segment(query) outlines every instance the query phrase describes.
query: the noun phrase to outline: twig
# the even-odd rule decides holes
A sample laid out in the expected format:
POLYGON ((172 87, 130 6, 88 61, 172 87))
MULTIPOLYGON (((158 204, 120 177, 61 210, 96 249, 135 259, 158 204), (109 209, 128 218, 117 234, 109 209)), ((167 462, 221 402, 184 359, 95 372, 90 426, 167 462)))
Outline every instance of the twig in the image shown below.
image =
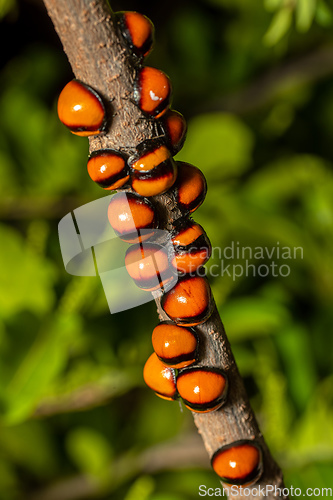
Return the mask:
POLYGON ((277 96, 286 88, 310 84, 333 74, 333 47, 330 43, 310 53, 288 61, 275 68, 268 71, 245 87, 227 95, 221 99, 214 100, 209 102, 205 101, 200 109, 196 108, 196 112, 203 111, 217 111, 221 110, 241 114, 251 113, 266 105, 277 96))
MULTIPOLYGON (((90 138, 90 152, 105 147, 124 150, 130 153, 135 151, 136 146, 144 140, 154 138, 154 127, 152 121, 145 118, 129 97, 133 95, 133 85, 135 69, 117 35, 107 3, 103 0, 43 0, 46 6, 66 52, 76 77, 96 89, 109 102, 108 111, 109 116, 113 115, 113 119, 106 134, 90 138)), ((283 486, 282 473, 272 457, 262 436, 247 397, 243 382, 238 370, 218 312, 216 308, 210 319, 198 327, 202 340, 200 364, 220 367, 227 373, 230 383, 227 403, 221 410, 204 414, 192 414, 210 457, 220 446, 242 439, 257 439, 261 445, 264 457, 264 473, 258 484, 263 487, 270 485, 283 486)), ((168 193, 154 198, 166 229, 170 229, 174 220, 179 217, 179 211, 173 198, 168 193)), ((157 300, 160 319, 166 318, 157 300)), ((229 498, 239 498, 238 494, 229 498)), ((275 498, 269 495, 265 498, 275 498)))
POLYGON ((71 197, 67 196, 60 199, 51 199, 48 197, 40 197, 21 197, 19 200, 3 199, 0 204, 0 220, 29 220, 39 218, 48 219, 61 218, 62 215, 69 212, 82 205, 91 201, 88 197, 83 197, 75 196, 71 197))
MULTIPOLYGON (((125 456, 119 457, 111 464, 107 466, 110 471, 110 476, 117 478, 108 489, 108 493, 115 490, 117 486, 123 483, 128 477, 132 478, 140 474, 151 474, 168 470, 180 470, 184 468, 209 468, 209 463, 208 458, 197 435, 191 434, 180 436, 171 441, 163 443, 148 449, 142 453, 135 456, 125 456)), ((29 496, 27 500, 78 500, 91 498, 95 498, 101 494, 101 489, 97 481, 82 474, 63 479, 29 496)))
POLYGON ((134 380, 128 380, 119 388, 117 383, 111 377, 109 381, 107 376, 105 376, 102 383, 100 382, 88 384, 74 390, 69 394, 58 396, 54 396, 43 399, 39 404, 34 413, 35 418, 44 417, 71 412, 77 412, 90 409, 99 406, 107 404, 113 398, 131 389, 136 385, 134 380))

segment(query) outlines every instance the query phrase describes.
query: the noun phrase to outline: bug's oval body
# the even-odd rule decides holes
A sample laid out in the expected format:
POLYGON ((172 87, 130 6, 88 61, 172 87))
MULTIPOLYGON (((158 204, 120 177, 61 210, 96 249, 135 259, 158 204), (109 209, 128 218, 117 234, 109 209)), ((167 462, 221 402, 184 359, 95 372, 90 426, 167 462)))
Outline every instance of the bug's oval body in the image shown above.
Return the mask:
POLYGON ((187 128, 186 121, 182 114, 175 110, 171 109, 163 116, 163 125, 164 129, 167 139, 169 148, 172 152, 173 156, 177 154, 182 148, 186 138, 187 128))
POLYGON ((179 369, 190 365, 197 361, 198 357, 198 337, 194 330, 192 329, 179 326, 170 321, 165 321, 156 326, 152 335, 152 343, 155 352, 161 361, 171 367, 179 369))
POLYGON ((105 108, 102 100, 96 91, 89 86, 78 80, 74 79, 65 86, 59 96, 58 103, 58 115, 60 120, 65 126, 69 128, 72 133, 81 136, 87 136, 99 134, 104 130, 106 122, 106 117, 105 108))
POLYGON ((174 276, 169 263, 167 250, 159 245, 151 243, 142 243, 131 246, 127 251, 125 257, 125 263, 127 271, 138 287, 144 290, 150 291, 154 291, 160 288, 164 289, 168 283, 172 280, 174 276))
POLYGON ((89 157, 87 166, 89 175, 91 179, 104 189, 109 190, 113 190, 118 189, 126 184, 129 180, 129 169, 124 155, 118 151, 110 149, 102 149, 94 152, 89 157))
POLYGON ((177 161, 178 173, 177 181, 175 185, 175 194, 178 206, 185 212, 191 213, 198 209, 204 200, 207 192, 207 185, 206 180, 202 172, 196 167, 188 163, 177 161))
POLYGON ((160 70, 152 67, 143 67, 138 71, 135 82, 134 93, 134 99, 139 108, 146 114, 151 117, 158 118, 164 114, 170 106, 171 103, 172 91, 171 83, 168 76, 160 70))
POLYGON ((146 16, 140 13, 133 11, 122 11, 115 14, 121 33, 132 52, 139 57, 146 57, 152 48, 154 36, 154 26, 151 20, 146 16))
POLYGON ((213 311, 213 304, 210 286, 205 277, 196 275, 192 276, 186 275, 180 279, 170 291, 163 295, 161 302, 161 306, 170 319, 178 324, 188 326, 194 326, 206 321, 213 311))
POLYGON ((176 378, 174 369, 163 364, 154 352, 148 359, 144 367, 143 374, 144 380, 147 385, 160 397, 164 399, 173 400, 177 398, 176 382, 176 378))
POLYGON ((211 461, 213 469, 217 473, 224 483, 231 485, 244 485, 248 486, 254 484, 261 476, 263 469, 263 464, 261 448, 256 442, 249 440, 240 440, 225 446, 217 450, 212 457, 211 461))
POLYGON ((132 187, 139 195, 149 197, 164 193, 174 184, 177 176, 177 169, 176 164, 172 158, 171 153, 165 145, 161 144, 155 144, 152 140, 152 145, 139 148, 139 153, 133 158, 129 160, 131 172, 131 181, 132 187))
POLYGON ((171 240, 175 250, 175 254, 171 262, 177 271, 181 273, 192 273, 205 264, 209 259, 211 255, 211 244, 203 228, 191 219, 185 219, 180 228, 176 231, 171 240))
POLYGON ((226 375, 222 371, 215 368, 197 367, 191 367, 181 371, 177 378, 177 388, 179 395, 183 400, 186 407, 195 412, 205 413, 216 410, 221 407, 225 400, 228 386, 226 375))
POLYGON ((154 230, 158 225, 157 217, 152 203, 147 199, 131 193, 117 193, 112 198, 108 208, 108 219, 117 236, 128 243, 136 243, 146 241, 154 232, 154 230))

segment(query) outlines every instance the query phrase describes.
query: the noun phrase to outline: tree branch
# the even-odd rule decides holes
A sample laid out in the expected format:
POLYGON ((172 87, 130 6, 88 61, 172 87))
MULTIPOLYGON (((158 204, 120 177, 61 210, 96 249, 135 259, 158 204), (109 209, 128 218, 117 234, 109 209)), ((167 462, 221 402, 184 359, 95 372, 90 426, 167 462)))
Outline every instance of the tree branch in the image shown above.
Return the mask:
POLYGON ((273 69, 267 71, 243 88, 230 93, 220 99, 208 102, 206 101, 202 107, 197 107, 197 112, 208 111, 226 111, 239 114, 244 114, 254 112, 260 109, 268 104, 286 89, 290 87, 298 87, 312 84, 333 74, 333 47, 331 43, 320 47, 314 51, 285 62, 273 69))
MULTIPOLYGON (((96 89, 104 98, 108 104, 107 113, 113 117, 106 134, 90 138, 90 152, 105 147, 119 149, 133 154, 137 145, 144 140, 154 138, 154 128, 152 120, 147 120, 132 102, 135 69, 117 35, 108 5, 104 0, 43 0, 57 31, 76 77, 96 89)), ((272 457, 262 436, 247 397, 243 382, 236 366, 234 358, 219 315, 216 309, 210 319, 197 328, 202 339, 200 365, 221 367, 227 374, 230 382, 227 402, 220 410, 204 414, 193 413, 194 420, 210 456, 221 446, 237 440, 256 438, 262 447, 264 459, 264 473, 258 484, 262 486, 271 485, 283 487, 282 473, 272 457)), ((168 194, 153 197, 163 221, 165 229, 171 229, 172 222, 181 215, 173 197, 168 194)), ((161 319, 167 319, 160 306, 157 299, 158 312, 161 319)), ((229 498, 239 498, 238 494, 229 498)))
MULTIPOLYGON (((120 456, 108 466, 110 471, 110 476, 115 478, 111 486, 108 490, 109 493, 114 490, 125 481, 139 474, 151 474, 169 470, 180 470, 184 468, 209 468, 209 462, 206 454, 202 446, 202 442, 198 436, 193 434, 179 436, 171 441, 162 443, 146 450, 140 454, 133 456, 120 456)), ((28 496, 28 500, 78 500, 99 497, 101 493, 100 485, 95 481, 85 475, 81 474, 63 479, 43 489, 28 496)))

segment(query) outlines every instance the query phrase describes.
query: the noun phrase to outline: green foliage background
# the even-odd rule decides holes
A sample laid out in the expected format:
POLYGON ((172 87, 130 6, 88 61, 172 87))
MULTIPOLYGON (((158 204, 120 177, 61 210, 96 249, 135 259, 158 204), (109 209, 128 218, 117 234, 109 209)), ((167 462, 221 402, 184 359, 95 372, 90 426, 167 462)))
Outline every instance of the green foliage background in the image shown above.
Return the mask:
MULTIPOLYGON (((332 487, 333 435, 333 336, 333 257, 333 41, 332 28, 333 10, 330 0, 191 0, 157 3, 116 0, 114 10, 139 10, 151 17, 156 27, 156 43, 147 63, 167 71, 174 83, 174 106, 188 118, 188 139, 178 158, 196 164, 206 175, 209 189, 206 201, 193 217, 205 227, 214 247, 224 248, 239 242, 239 247, 303 247, 303 257, 291 260, 274 259, 279 266, 287 263, 291 270, 289 276, 210 277, 216 300, 261 428, 273 453, 283 469, 287 485, 302 488, 332 487)), ((143 385, 142 366, 152 350, 150 336, 157 319, 153 303, 111 317, 99 279, 66 275, 59 248, 57 222, 71 210, 105 194, 89 178, 86 171, 88 140, 73 136, 57 121, 56 102, 60 90, 73 75, 41 2, 0 0, 2 55, 0 113, 0 495, 1 500, 50 499, 179 500, 197 498, 199 484, 219 487, 188 410, 181 412, 178 404, 160 400, 143 385)), ((243 260, 234 258, 224 264, 244 264, 243 260)), ((220 262, 217 256, 206 267, 220 262)), ((271 262, 252 260, 253 265, 271 262)))

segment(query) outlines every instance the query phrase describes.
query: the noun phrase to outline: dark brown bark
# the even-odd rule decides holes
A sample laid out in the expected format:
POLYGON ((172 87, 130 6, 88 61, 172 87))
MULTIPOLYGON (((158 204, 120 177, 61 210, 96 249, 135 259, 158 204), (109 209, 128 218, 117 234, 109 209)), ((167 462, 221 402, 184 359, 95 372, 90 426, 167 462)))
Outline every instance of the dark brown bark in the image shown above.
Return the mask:
MULTIPOLYGON (((119 40, 108 5, 104 0, 43 0, 57 31, 76 77, 96 89, 104 98, 108 105, 108 113, 111 118, 106 134, 90 138, 90 152, 105 147, 132 152, 141 141, 155 137, 154 121, 146 119, 132 101, 135 69, 126 49, 119 40)), ((264 473, 258 484, 263 487, 271 485, 283 488, 282 473, 272 457, 261 434, 248 400, 242 379, 239 373, 219 315, 216 308, 211 318, 198 328, 202 338, 200 364, 220 367, 227 373, 229 380, 229 390, 227 402, 219 411, 203 414, 193 413, 195 422, 210 456, 221 446, 242 439, 257 439, 262 446, 264 458, 264 473)), ((165 223, 165 227, 170 228, 171 221, 180 216, 172 195, 166 194, 154 198, 165 223)), ((157 304, 160 318, 166 318, 157 299, 157 304)), ((269 494, 267 498, 274 498, 275 494, 269 494)), ((230 498, 239 498, 235 495, 230 498)))

